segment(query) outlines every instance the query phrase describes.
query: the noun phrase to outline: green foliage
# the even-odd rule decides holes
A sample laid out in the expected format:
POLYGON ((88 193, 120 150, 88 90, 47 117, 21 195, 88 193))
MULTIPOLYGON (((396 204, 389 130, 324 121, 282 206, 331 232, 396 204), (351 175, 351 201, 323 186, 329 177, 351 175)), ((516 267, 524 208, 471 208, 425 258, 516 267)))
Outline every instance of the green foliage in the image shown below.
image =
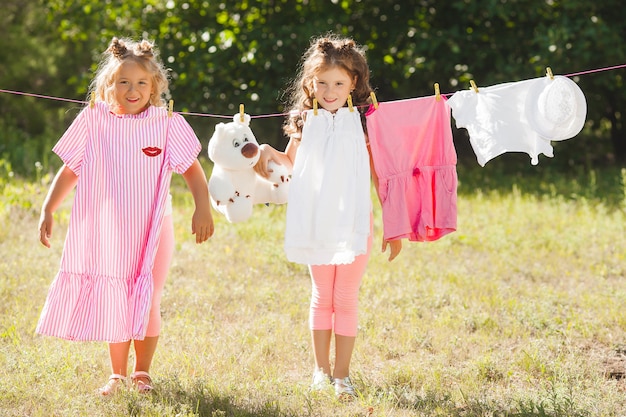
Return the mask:
MULTIPOLYGON (((617 0, 599 2, 526 0, 456 0, 444 2, 429 0, 404 2, 377 0, 314 2, 303 0, 240 0, 226 3, 203 0, 113 0, 102 2, 91 0, 7 0, 3 5, 0 38, 4 64, 0 65, 0 87, 74 99, 84 98, 99 58, 113 36, 154 39, 172 76, 171 93, 177 111, 230 117, 242 102, 251 116, 284 113, 283 98, 285 87, 295 73, 301 55, 312 37, 331 31, 348 35, 367 47, 373 83, 380 101, 433 95, 433 83, 438 82, 444 94, 467 88, 472 78, 481 86, 542 76, 549 65, 555 74, 565 74, 625 63, 626 54, 621 37, 625 12, 617 0)), ((622 70, 576 77, 588 100, 588 125, 575 141, 567 141, 560 153, 562 159, 592 166, 626 157, 626 137, 620 111, 626 104, 622 70)), ((0 94, 0 118, 22 131, 29 140, 41 141, 45 132, 48 142, 55 142, 74 115, 69 105, 47 100, 0 94)), ((281 147, 285 142, 280 130, 282 116, 254 120, 253 127, 262 141, 281 147)), ((187 117, 203 140, 207 141, 220 117, 187 117)), ((12 160, 17 172, 27 174, 34 161, 12 160)), ((0 130, 0 143, 8 143, 8 135, 0 130)))

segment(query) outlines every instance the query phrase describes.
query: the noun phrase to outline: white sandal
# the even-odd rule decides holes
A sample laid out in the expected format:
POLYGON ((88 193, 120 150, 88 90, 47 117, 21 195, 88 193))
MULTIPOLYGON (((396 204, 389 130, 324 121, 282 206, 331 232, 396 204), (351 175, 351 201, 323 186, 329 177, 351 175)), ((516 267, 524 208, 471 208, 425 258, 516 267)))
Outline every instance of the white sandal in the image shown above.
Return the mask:
POLYGON ((343 378, 334 378, 335 393, 338 399, 344 401, 351 401, 357 397, 357 393, 354 386, 351 381, 349 377, 343 378))
POLYGON ((152 380, 148 372, 142 371, 136 371, 130 375, 131 380, 133 384, 137 387, 138 392, 142 394, 146 394, 151 392, 154 389, 152 385, 152 380), (140 380, 143 379, 147 380, 147 383, 140 380))
POLYGON ((106 385, 98 389, 100 396, 110 396, 114 394, 120 387, 124 385, 126 381, 126 377, 120 374, 111 374, 108 381, 106 385))

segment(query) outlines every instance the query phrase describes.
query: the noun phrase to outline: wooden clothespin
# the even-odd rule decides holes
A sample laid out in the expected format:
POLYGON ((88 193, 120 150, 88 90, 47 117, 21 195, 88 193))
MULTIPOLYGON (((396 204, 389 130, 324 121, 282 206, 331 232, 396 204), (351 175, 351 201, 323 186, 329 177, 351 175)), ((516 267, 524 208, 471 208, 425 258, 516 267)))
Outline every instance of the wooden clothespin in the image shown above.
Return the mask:
POLYGON ((172 117, 173 109, 173 105, 174 101, 170 99, 168 105, 168 117, 172 117))
POLYGON ((439 83, 434 83, 435 96, 436 100, 437 101, 441 101, 441 99, 440 88, 439 83))
POLYGON ((243 123, 245 122, 244 111, 244 104, 240 104, 239 109, 240 118, 240 122, 243 123))
POLYGON ((379 105, 375 94, 373 91, 370 94, 371 100, 375 109, 378 109, 379 105))
POLYGON ((95 91, 92 91, 90 96, 89 107, 92 108, 95 106, 96 96, 96 95, 95 91))
POLYGON ((315 97, 313 100, 313 113, 316 117, 318 114, 318 101, 315 97))
POLYGON ((552 81, 554 78, 554 76, 550 67, 547 67, 546 70, 546 74, 552 81))
POLYGON ((348 105, 350 113, 351 112, 355 111, 354 110, 351 94, 349 94, 347 100, 348 105))
POLYGON ((478 93, 479 91, 477 86, 475 82, 473 81, 475 80, 470 80, 470 83, 471 87, 475 93, 478 93))

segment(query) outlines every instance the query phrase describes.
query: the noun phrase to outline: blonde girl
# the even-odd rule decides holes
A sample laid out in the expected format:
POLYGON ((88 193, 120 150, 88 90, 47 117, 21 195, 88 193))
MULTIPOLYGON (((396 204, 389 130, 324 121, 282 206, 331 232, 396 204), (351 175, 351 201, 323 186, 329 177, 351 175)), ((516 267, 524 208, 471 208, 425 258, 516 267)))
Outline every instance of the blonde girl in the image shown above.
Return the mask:
POLYGON ((92 85, 96 101, 81 111, 52 150, 65 162, 54 179, 43 204, 39 225, 41 243, 49 248, 53 227, 53 214, 75 187, 70 221, 59 270, 50 288, 36 331, 41 334, 79 341, 109 341, 109 353, 112 372, 107 383, 98 391, 102 395, 112 395, 126 380, 130 346, 133 341, 136 357, 131 378, 133 386, 143 393, 152 391, 152 382, 149 371, 160 333, 160 300, 174 245, 171 199, 169 188, 172 172, 182 174, 194 199, 195 209, 191 221, 191 230, 198 244, 206 241, 214 232, 206 178, 197 158, 201 146, 193 130, 179 114, 169 114, 163 102, 168 86, 167 74, 152 43, 145 40, 139 42, 114 38, 105 52, 92 85))
MULTIPOLYGON (((372 240, 372 210, 370 196, 370 177, 378 186, 368 147, 362 115, 370 97, 369 71, 363 50, 353 40, 333 35, 328 35, 314 40, 304 55, 298 75, 290 89, 290 115, 283 129, 290 139, 284 152, 280 152, 267 145, 262 145, 262 159, 255 169, 263 175, 268 175, 267 164, 269 160, 293 166, 293 175, 289 193, 285 239, 285 250, 289 260, 308 265, 312 284, 312 293, 309 318, 315 364, 312 389, 317 390, 333 385, 338 398, 354 398, 357 393, 348 374, 357 332, 358 298, 359 287, 369 258, 372 240), (335 343, 334 369, 330 367, 330 349, 333 331, 335 343)), ((401 240, 387 242, 383 240, 382 251, 390 245, 390 261, 401 252, 401 240)))

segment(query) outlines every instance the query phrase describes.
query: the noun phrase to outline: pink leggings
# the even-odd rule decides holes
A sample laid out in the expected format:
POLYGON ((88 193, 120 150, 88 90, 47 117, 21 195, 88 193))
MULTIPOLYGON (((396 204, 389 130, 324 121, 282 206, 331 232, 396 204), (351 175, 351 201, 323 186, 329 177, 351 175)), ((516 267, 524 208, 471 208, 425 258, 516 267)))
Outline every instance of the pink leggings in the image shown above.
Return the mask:
POLYGON ((370 255, 372 243, 372 230, 370 230, 366 253, 358 256, 351 264, 327 265, 309 265, 309 269, 312 280, 312 292, 309 316, 310 330, 326 330, 333 329, 333 313, 334 315, 334 332, 339 335, 346 336, 356 336, 358 323, 358 297, 359 289, 370 255))
POLYGON ((160 305, 162 293, 168 272, 173 253, 174 245, 174 241, 173 220, 171 215, 164 216, 162 226, 160 239, 153 268, 153 288, 152 301, 147 328, 146 337, 155 337, 160 335, 161 322, 160 305))

